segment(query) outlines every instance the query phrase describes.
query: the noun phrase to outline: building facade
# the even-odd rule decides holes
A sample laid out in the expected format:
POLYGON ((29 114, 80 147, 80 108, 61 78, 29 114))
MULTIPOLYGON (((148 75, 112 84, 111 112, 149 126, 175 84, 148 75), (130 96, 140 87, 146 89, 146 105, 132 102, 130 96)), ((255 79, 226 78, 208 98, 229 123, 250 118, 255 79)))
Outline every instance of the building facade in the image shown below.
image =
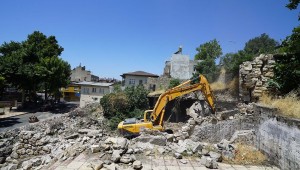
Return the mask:
POLYGON ((130 86, 134 86, 143 85, 147 84, 147 81, 149 77, 153 77, 157 78, 160 76, 150 73, 149 73, 142 71, 137 71, 133 72, 125 73, 121 75, 122 79, 122 85, 126 87, 130 86))
POLYGON ((186 55, 182 54, 182 48, 180 47, 178 51, 173 54, 172 55, 170 60, 165 62, 165 66, 163 75, 167 77, 176 78, 181 80, 185 80, 190 79, 195 71, 195 66, 202 60, 190 60, 190 59, 189 55, 186 55))
POLYGON ((113 83, 104 83, 86 82, 81 82, 76 84, 79 85, 81 90, 80 99, 80 107, 84 107, 86 105, 90 103, 99 103, 101 99, 104 95, 112 92, 113 90, 113 83))
POLYGON ((83 66, 80 65, 78 66, 72 70, 71 69, 71 74, 70 78, 72 82, 80 82, 84 81, 91 82, 97 82, 99 81, 99 77, 92 74, 91 75, 91 71, 87 71, 85 68, 85 66, 81 67, 83 66))
POLYGON ((72 83, 70 84, 65 88, 60 89, 62 90, 63 98, 66 101, 80 101, 80 86, 76 84, 72 83))

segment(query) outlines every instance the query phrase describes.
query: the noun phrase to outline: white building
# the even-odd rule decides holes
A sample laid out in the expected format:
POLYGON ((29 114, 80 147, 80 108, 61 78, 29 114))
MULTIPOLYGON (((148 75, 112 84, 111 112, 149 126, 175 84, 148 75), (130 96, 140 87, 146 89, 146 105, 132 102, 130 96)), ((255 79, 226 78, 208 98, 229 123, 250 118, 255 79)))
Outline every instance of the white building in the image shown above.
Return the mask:
POLYGON ((123 86, 127 87, 130 86, 134 86, 143 85, 147 84, 147 81, 149 77, 151 77, 158 78, 159 76, 154 74, 142 71, 134 71, 136 72, 131 72, 122 74, 121 76, 123 80, 122 79, 123 85, 123 86))
POLYGON ((84 107, 86 104, 93 103, 99 103, 101 98, 106 94, 111 93, 113 90, 113 83, 105 83, 87 82, 79 82, 81 83, 77 83, 77 85, 81 86, 80 103, 80 107, 84 107))
POLYGON ((183 48, 179 47, 179 50, 173 54, 172 55, 170 61, 166 61, 163 75, 168 77, 175 78, 183 80, 186 80, 191 78, 195 70, 194 66, 195 67, 201 60, 190 60, 190 59, 189 55, 186 55, 182 54, 182 49, 183 48))

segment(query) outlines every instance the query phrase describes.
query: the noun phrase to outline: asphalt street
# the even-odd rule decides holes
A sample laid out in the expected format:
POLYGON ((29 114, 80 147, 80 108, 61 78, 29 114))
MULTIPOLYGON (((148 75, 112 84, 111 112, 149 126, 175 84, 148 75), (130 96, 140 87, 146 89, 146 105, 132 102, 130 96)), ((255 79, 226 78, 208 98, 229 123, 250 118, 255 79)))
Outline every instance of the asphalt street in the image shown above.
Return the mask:
POLYGON ((29 124, 29 120, 28 122, 30 116, 34 115, 40 120, 38 121, 44 120, 57 116, 59 116, 66 113, 70 111, 78 106, 78 103, 74 103, 68 102, 66 103, 64 103, 60 104, 60 107, 52 111, 40 112, 42 111, 34 112, 36 113, 29 112, 25 114, 17 116, 5 118, 1 118, 0 121, 0 132, 2 132, 20 127, 29 124))

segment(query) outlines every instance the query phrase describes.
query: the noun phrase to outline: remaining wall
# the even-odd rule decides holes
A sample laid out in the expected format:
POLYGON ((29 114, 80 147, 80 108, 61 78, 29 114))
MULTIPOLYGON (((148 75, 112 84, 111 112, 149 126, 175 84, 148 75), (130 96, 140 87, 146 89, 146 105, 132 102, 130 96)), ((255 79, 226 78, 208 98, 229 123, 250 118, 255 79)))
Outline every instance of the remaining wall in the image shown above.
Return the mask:
POLYGON ((189 56, 187 55, 177 54, 173 54, 171 58, 171 61, 170 74, 172 78, 184 79, 188 79, 190 78, 189 67, 189 56))
POLYGON ((273 68, 275 63, 275 61, 272 54, 261 54, 261 55, 257 57, 252 61, 247 61, 240 65, 239 76, 239 95, 242 101, 257 101, 259 97, 261 97, 263 93, 268 92, 268 80, 274 76, 273 68))
POLYGON ((254 110, 258 113, 261 113, 261 120, 257 129, 256 134, 257 137, 256 142, 257 147, 266 154, 267 154, 272 161, 283 169, 289 170, 292 169, 300 169, 300 120, 292 119, 274 115, 275 111, 274 109, 268 108, 258 105, 256 105, 254 110))
POLYGON ((287 170, 296 169, 300 169, 300 120, 293 119, 280 116, 278 116, 276 109, 254 104, 254 114, 238 119, 219 121, 214 123, 203 123, 194 127, 191 137, 194 141, 204 141, 217 143, 224 139, 230 140, 232 136, 236 131, 243 130, 253 130, 254 132, 253 141, 247 144, 251 143, 267 155, 269 160, 282 169, 287 170))
POLYGON ((102 96, 96 95, 98 96, 94 95, 81 94, 80 101, 80 107, 82 108, 88 104, 95 103, 99 103, 101 99, 103 96, 102 94, 102 96))
POLYGON ((168 89, 169 83, 171 79, 172 78, 166 77, 162 77, 164 76, 156 78, 149 77, 147 81, 147 84, 145 84, 145 88, 150 90, 153 91, 157 90, 168 89))

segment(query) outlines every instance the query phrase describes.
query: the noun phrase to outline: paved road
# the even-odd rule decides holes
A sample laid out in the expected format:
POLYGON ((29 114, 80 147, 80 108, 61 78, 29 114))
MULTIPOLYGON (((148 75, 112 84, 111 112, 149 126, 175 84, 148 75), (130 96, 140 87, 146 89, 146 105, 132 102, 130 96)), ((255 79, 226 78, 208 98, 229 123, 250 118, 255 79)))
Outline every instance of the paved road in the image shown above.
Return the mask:
POLYGON ((59 116, 68 112, 78 106, 78 103, 74 103, 74 102, 72 103, 62 103, 59 108, 54 110, 55 111, 39 112, 31 113, 29 112, 25 114, 17 116, 5 118, 1 118, 0 121, 0 132, 1 132, 13 129, 29 124, 29 122, 28 121, 30 116, 34 115, 40 120, 44 120, 55 116, 59 116))
MULTIPOLYGON (((210 170, 204 166, 200 164, 200 158, 192 158, 187 157, 180 160, 176 159, 171 156, 161 157, 149 156, 147 157, 144 156, 140 157, 136 157, 143 163, 143 170, 200 170, 210 170)), ((52 170, 93 170, 90 165, 94 166, 98 164, 101 159, 99 159, 99 154, 92 154, 90 155, 82 153, 81 154, 74 159, 75 160, 58 161, 47 168, 47 169, 52 170)), ((279 170, 279 168, 270 166, 257 166, 231 165, 222 163, 218 163, 219 167, 218 169, 223 170, 279 170)), ((127 169, 128 165, 124 164, 120 164, 122 169, 127 169)), ((104 155, 105 159, 109 158, 109 155, 104 155)))

